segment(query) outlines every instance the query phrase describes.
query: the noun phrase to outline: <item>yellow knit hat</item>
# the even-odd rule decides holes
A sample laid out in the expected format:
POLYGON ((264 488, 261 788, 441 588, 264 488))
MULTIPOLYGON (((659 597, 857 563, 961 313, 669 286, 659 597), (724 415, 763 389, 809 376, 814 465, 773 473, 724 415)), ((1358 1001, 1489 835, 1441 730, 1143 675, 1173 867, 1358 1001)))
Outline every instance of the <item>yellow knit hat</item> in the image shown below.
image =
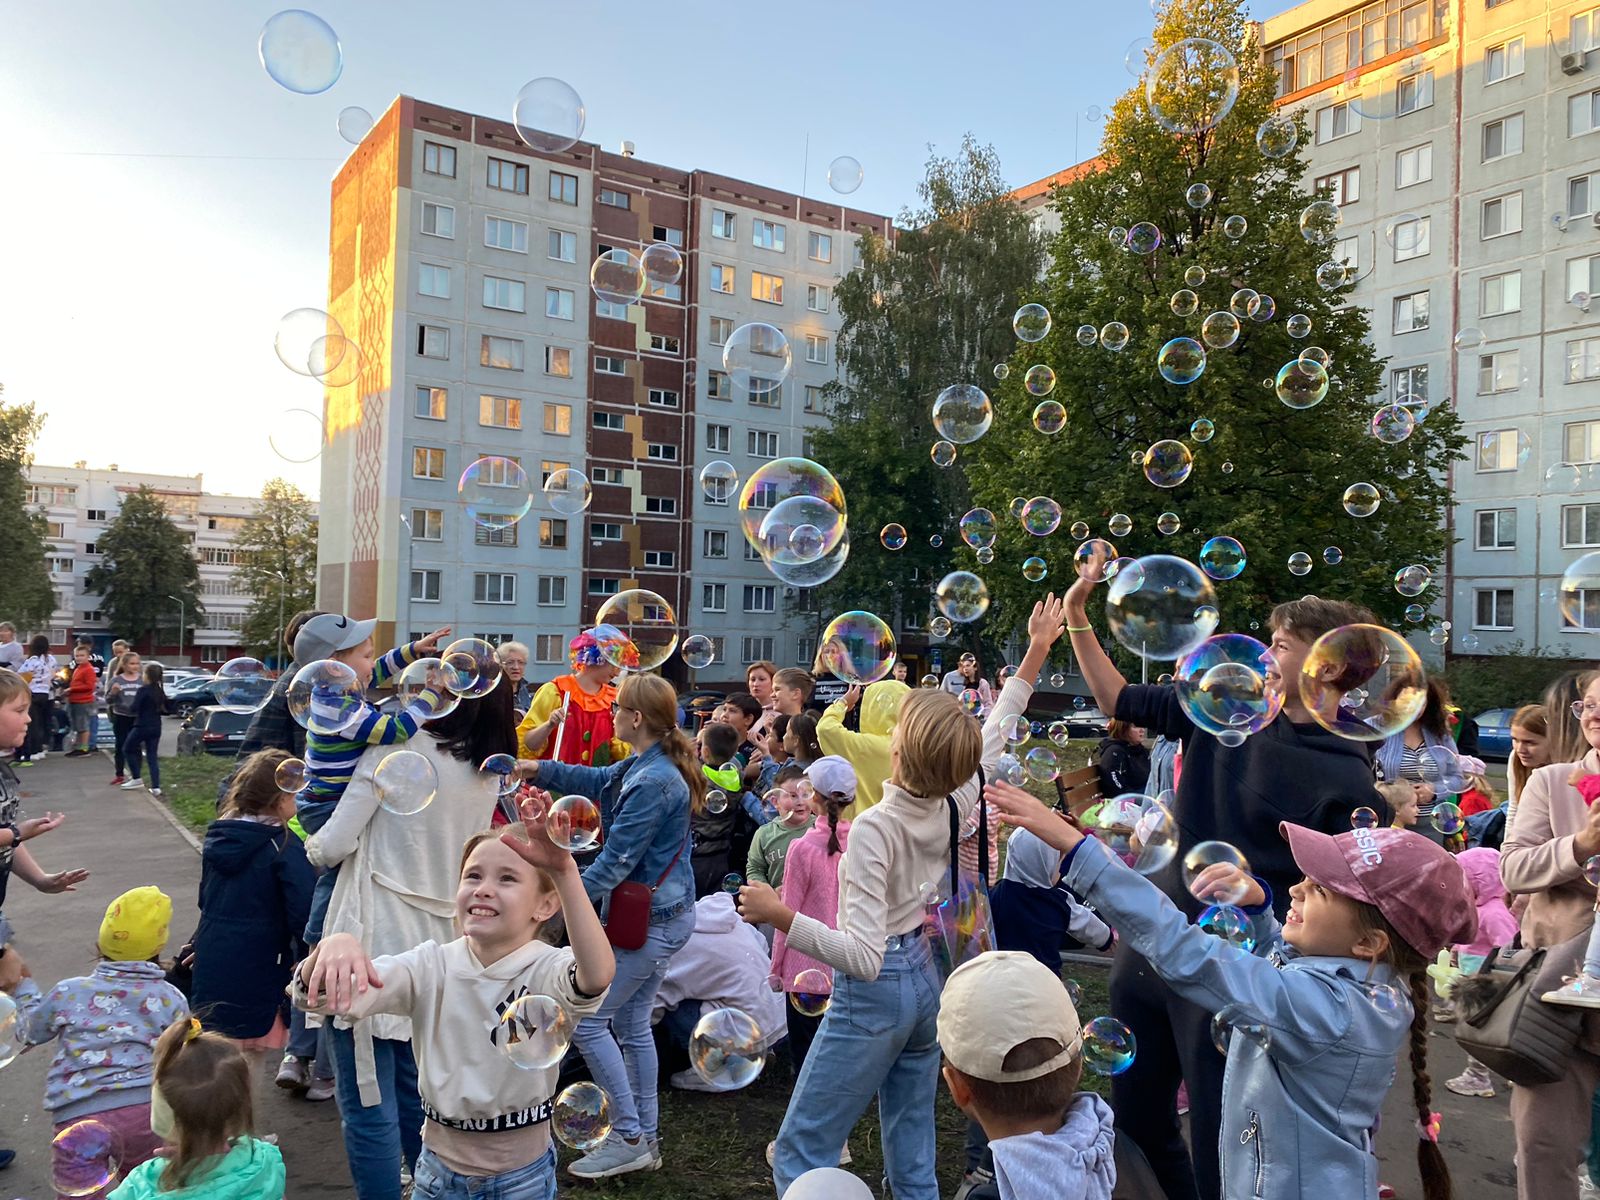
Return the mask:
POLYGON ((115 961, 145 961, 158 954, 168 942, 172 905, 170 897, 154 886, 144 886, 127 891, 113 901, 106 911, 98 934, 98 947, 103 957, 115 961))

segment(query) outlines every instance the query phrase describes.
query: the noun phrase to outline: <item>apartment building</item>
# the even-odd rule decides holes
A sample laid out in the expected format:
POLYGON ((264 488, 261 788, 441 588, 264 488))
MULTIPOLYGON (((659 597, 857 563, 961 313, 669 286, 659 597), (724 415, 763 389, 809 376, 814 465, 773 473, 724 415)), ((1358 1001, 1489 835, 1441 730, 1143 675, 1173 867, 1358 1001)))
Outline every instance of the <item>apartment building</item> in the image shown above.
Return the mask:
POLYGON ((671 602, 684 632, 703 632, 717 643, 717 664, 700 673, 704 683, 738 680, 749 661, 810 662, 816 628, 804 597, 784 588, 747 549, 738 527, 737 492, 707 497, 697 481, 704 463, 725 458, 745 477, 765 460, 807 453, 807 431, 825 418, 821 389, 835 376, 836 282, 853 264, 860 236, 891 234, 890 219, 702 171, 663 166, 581 142, 561 153, 533 152, 508 123, 400 96, 350 157, 332 184, 329 311, 362 347, 362 370, 354 383, 327 388, 318 595, 325 606, 379 617, 381 641, 451 625, 457 633, 526 641, 534 677, 550 677, 566 660, 566 644, 612 594, 642 586, 671 602), (516 459, 533 487, 533 508, 517 523, 494 530, 472 521, 457 485, 465 469, 485 455, 516 459), (680 248, 685 268, 678 283, 652 283, 638 304, 615 305, 590 291, 589 268, 602 253, 660 242, 680 248), (747 392, 722 370, 722 348, 735 329, 751 320, 776 325, 794 353, 792 374, 778 390, 747 392), (560 513, 539 490, 552 471, 570 467, 585 472, 593 488, 588 511, 560 513))

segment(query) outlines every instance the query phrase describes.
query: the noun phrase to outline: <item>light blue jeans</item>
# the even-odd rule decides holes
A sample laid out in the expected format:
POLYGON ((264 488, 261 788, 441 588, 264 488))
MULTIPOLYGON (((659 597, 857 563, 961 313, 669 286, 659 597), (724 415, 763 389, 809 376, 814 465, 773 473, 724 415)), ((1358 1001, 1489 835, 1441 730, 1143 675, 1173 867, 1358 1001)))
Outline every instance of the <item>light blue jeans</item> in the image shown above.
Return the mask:
POLYGON ((939 1082, 940 1053, 936 1033, 940 986, 928 940, 919 934, 886 951, 879 977, 869 982, 836 973, 831 1003, 807 1055, 777 1137, 773 1176, 780 1198, 795 1179, 809 1169, 837 1166, 840 1148, 876 1093, 879 1103, 885 1171, 895 1200, 938 1200, 934 1108, 939 1082))
POLYGON ((629 1140, 658 1132, 657 1074, 658 1060, 650 1022, 654 1000, 670 958, 687 943, 694 929, 694 909, 688 904, 682 912, 664 922, 651 925, 644 945, 636 951, 615 950, 615 975, 600 1011, 578 1022, 574 1037, 594 1080, 611 1096, 614 1132, 629 1140))
POLYGON ((428 1200, 556 1200, 556 1159, 553 1146, 536 1161, 524 1167, 495 1176, 469 1176, 456 1173, 425 1147, 417 1160, 412 1197, 428 1200))

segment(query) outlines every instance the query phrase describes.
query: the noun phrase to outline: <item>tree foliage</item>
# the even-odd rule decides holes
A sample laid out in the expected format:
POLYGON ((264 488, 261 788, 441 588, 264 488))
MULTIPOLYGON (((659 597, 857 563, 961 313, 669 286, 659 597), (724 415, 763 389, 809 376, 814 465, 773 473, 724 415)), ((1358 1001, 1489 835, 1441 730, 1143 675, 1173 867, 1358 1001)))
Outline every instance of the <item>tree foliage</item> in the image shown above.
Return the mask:
POLYGON ((32 465, 32 448, 45 419, 32 404, 0 403, 0 561, 5 567, 0 573, 0 618, 12 621, 24 635, 46 626, 55 607, 55 593, 49 578, 45 537, 48 531, 43 513, 27 508, 27 469, 32 465))
POLYGON ((102 595, 100 606, 114 629, 138 646, 158 630, 175 630, 180 616, 177 601, 181 601, 190 628, 194 628, 203 609, 198 595, 199 573, 191 539, 174 525, 161 496, 146 485, 123 500, 120 512, 96 543, 102 559, 85 577, 85 590, 102 595))
POLYGON ((239 554, 238 579, 253 599, 244 620, 242 642, 257 654, 278 654, 281 640, 280 617, 284 622, 297 611, 314 606, 317 541, 317 523, 312 503, 299 488, 279 478, 265 484, 260 508, 235 538, 234 545, 239 554))

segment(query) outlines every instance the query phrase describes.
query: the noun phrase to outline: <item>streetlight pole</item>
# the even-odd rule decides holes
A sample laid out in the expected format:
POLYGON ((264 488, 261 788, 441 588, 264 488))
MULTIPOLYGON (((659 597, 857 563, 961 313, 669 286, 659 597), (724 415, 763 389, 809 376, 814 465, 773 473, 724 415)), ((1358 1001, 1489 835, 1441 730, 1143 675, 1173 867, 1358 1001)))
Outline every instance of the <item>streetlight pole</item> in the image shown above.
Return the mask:
POLYGON ((169 594, 167 598, 177 603, 180 611, 180 620, 178 634, 178 656, 181 661, 183 656, 185 620, 186 609, 183 600, 176 596, 169 594))
POLYGON ((284 629, 284 619, 283 615, 284 603, 284 595, 289 581, 287 575, 281 571, 273 571, 280 580, 280 585, 278 601, 278 617, 276 639, 276 644, 274 648, 274 656, 280 656, 283 651, 284 629))

